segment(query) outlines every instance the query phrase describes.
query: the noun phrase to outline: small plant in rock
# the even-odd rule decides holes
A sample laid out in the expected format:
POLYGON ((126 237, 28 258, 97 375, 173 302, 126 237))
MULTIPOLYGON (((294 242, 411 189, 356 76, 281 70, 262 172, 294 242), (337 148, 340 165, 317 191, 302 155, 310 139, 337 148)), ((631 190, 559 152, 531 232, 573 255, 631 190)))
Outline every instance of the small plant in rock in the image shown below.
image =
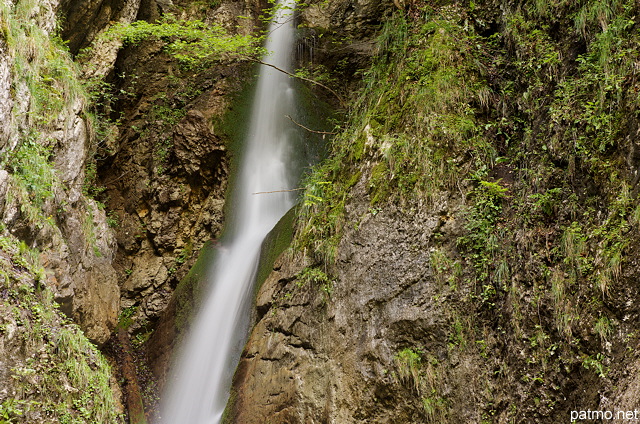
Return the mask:
POLYGON ((328 297, 332 296, 334 280, 329 277, 325 272, 318 268, 311 267, 307 267, 298 274, 298 279, 297 284, 300 286, 310 283, 320 287, 320 288, 328 297))
POLYGON ((603 316, 596 320, 594 327, 594 331, 598 334, 602 341, 606 343, 608 339, 613 333, 613 325, 612 321, 608 318, 603 316))
POLYGON ((120 313, 118 323, 118 327, 126 329, 130 327, 133 323, 133 317, 137 310, 137 306, 132 306, 127 308, 126 308, 120 313))
POLYGON ((605 378, 608 373, 608 368, 604 364, 605 357, 600 352, 595 356, 585 356, 582 361, 582 365, 585 369, 594 371, 600 378, 605 378))
POLYGON ((394 358, 397 366, 399 379, 405 384, 412 388, 418 393, 421 384, 420 379, 420 374, 422 359, 420 350, 416 350, 409 348, 405 348, 399 352, 394 358))

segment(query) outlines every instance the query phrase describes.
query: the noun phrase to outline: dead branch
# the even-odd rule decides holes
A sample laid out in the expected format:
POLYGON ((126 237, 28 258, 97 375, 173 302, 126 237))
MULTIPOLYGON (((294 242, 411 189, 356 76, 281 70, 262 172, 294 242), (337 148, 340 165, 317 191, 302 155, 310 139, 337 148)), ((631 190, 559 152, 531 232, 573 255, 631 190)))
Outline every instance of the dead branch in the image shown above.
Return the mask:
POLYGON ((332 89, 325 85, 315 80, 298 75, 296 75, 276 66, 255 58, 250 57, 246 57, 247 60, 255 62, 259 64, 264 65, 270 67, 291 77, 306 81, 319 86, 325 89, 334 95, 339 101, 341 106, 345 106, 345 102, 339 94, 332 89))
POLYGON ((290 115, 284 115, 289 119, 296 125, 304 129, 309 132, 318 134, 327 135, 334 135, 338 134, 335 132, 319 131, 310 129, 294 120, 290 115))
POLYGON ((266 194, 284 192, 291 192, 296 191, 305 190, 305 188, 295 188, 297 189, 278 190, 273 191, 257 192, 252 193, 253 195, 260 194, 266 194))

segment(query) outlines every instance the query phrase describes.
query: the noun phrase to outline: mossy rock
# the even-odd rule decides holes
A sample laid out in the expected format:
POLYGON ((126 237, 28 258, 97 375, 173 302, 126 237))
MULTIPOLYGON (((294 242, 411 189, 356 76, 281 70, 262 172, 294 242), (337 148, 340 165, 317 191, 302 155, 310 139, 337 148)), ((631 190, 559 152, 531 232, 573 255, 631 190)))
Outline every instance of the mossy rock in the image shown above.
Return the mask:
POLYGON ((262 243, 260 257, 256 277, 255 292, 257 293, 261 286, 272 271, 275 261, 291 243, 293 236, 294 221, 298 211, 297 206, 294 206, 284 215, 267 235, 262 243))

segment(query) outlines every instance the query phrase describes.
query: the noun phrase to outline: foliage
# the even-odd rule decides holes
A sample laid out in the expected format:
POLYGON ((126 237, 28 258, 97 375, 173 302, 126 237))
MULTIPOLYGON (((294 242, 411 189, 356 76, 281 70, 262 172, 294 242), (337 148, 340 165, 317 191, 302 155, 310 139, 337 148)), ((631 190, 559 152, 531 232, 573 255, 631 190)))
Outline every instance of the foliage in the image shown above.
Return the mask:
POLYGON ((37 142, 37 135, 24 138, 23 142, 1 163, 15 175, 15 180, 23 191, 28 200, 24 199, 26 204, 30 202, 37 207, 41 207, 45 201, 53 196, 53 191, 56 180, 55 174, 52 166, 49 161, 50 150, 37 142))
POLYGON ((50 135, 69 123, 58 122, 65 116, 83 112, 89 97, 85 87, 80 81, 78 67, 73 61, 64 42, 57 36, 39 27, 37 17, 40 12, 38 2, 31 0, 17 0, 14 5, 5 2, 0 4, 0 20, 7 49, 7 54, 11 56, 12 94, 16 100, 13 104, 12 119, 17 137, 0 159, 0 166, 12 173, 13 187, 9 194, 10 198, 17 201, 22 212, 31 225, 40 227, 53 223, 52 213, 55 192, 62 188, 50 159, 56 140, 50 135))
POLYGON ((50 125, 63 110, 73 106, 76 101, 83 102, 86 98, 86 94, 82 85, 77 77, 78 72, 77 65, 73 62, 63 41, 58 37, 52 36, 38 26, 34 20, 33 15, 38 6, 37 2, 30 0, 18 0, 14 6, 6 2, 0 3, 0 20, 3 24, 2 30, 7 46, 13 53, 13 75, 26 82, 26 86, 31 97, 31 106, 28 112, 32 123, 36 125, 50 125))
POLYGON ((133 323, 133 318, 132 318, 135 314, 137 310, 137 306, 132 306, 122 310, 118 318, 118 328, 128 329, 133 323))
POLYGON ((347 191, 344 187, 354 183, 355 178, 346 181, 342 179, 335 178, 333 182, 319 180, 337 171, 332 161, 327 161, 323 167, 318 169, 308 177, 305 183, 305 191, 298 225, 302 226, 294 239, 294 246, 300 249, 310 249, 309 253, 329 263, 335 259, 337 245, 339 241, 347 191))
POLYGON ((472 104, 486 104, 488 89, 478 78, 478 70, 471 59, 479 52, 473 28, 459 25, 466 19, 463 8, 453 5, 437 9, 427 8, 425 18, 411 23, 401 14, 396 14, 384 24, 378 39, 379 50, 370 69, 364 73, 363 85, 353 105, 345 130, 339 133, 331 143, 332 156, 312 172, 307 181, 296 245, 323 260, 333 261, 343 228, 344 205, 349 196, 349 190, 361 179, 366 178, 371 205, 383 204, 391 200, 407 201, 419 194, 432 198, 441 190, 454 187, 459 171, 459 156, 468 154, 480 161, 489 160, 495 153, 480 136, 472 104), (370 166, 363 166, 363 157, 369 158, 370 166))
POLYGON ((298 278, 298 284, 301 286, 307 284, 311 284, 319 286, 326 295, 330 296, 333 290, 333 286, 334 282, 325 272, 318 268, 310 267, 306 267, 299 273, 298 278))
POLYGON ((467 230, 466 234, 458 238, 457 243, 475 270, 476 278, 482 285, 481 297, 484 303, 490 306, 494 305, 497 283, 502 283, 506 280, 505 275, 508 271, 508 265, 504 262, 495 261, 495 254, 498 250, 498 220, 502 212, 502 203, 506 196, 507 189, 498 182, 480 180, 477 187, 472 194, 473 198, 473 205, 467 213, 465 229, 467 230), (489 278, 493 276, 493 282, 489 278))
POLYGON ((426 422, 429 423, 437 423, 442 422, 446 417, 446 413, 448 406, 446 399, 438 394, 440 387, 440 379, 436 368, 438 364, 437 358, 425 354, 421 349, 405 348, 398 352, 394 358, 397 371, 400 382, 407 386, 416 394, 420 397, 426 422))
POLYGON ((406 384, 410 385, 417 391, 420 389, 420 378, 421 356, 420 352, 409 348, 405 348, 398 353, 395 358, 398 369, 399 378, 406 384))
POLYGON ((380 50, 371 69, 365 73, 365 87, 355 108, 362 108, 362 115, 358 117, 359 141, 353 146, 363 151, 354 151, 353 158, 357 159, 365 150, 381 157, 381 162, 371 173, 370 192, 373 204, 387 198, 383 192, 390 187, 392 193, 400 193, 405 197, 411 197, 415 192, 433 195, 440 189, 449 188, 458 167, 455 157, 467 151, 480 158, 491 154, 483 140, 479 138, 474 112, 469 104, 485 102, 486 88, 478 78, 478 71, 470 59, 477 53, 474 43, 476 36, 471 28, 463 28, 458 24, 465 19, 464 10, 452 4, 438 9, 426 9, 426 20, 411 25, 402 15, 396 15, 384 25, 378 42, 380 50))
POLYGON ((430 264, 434 279, 440 286, 447 282, 452 290, 456 290, 461 279, 462 265, 459 260, 454 260, 448 256, 446 252, 435 248, 430 255, 430 264))
POLYGON ((583 367, 588 370, 591 370, 597 374, 601 378, 605 378, 608 372, 608 368, 603 364, 604 356, 599 352, 595 357, 591 356, 585 356, 582 361, 583 367))
POLYGON ((122 40, 125 45, 136 45, 146 40, 160 40, 164 45, 165 51, 177 60, 184 69, 200 69, 216 61, 256 57, 262 53, 262 49, 258 47, 259 39, 251 36, 231 35, 221 26, 217 24, 206 24, 199 20, 182 20, 171 14, 166 14, 156 23, 151 23, 144 21, 136 21, 130 24, 119 23, 111 27, 106 34, 106 38, 117 38, 122 40))

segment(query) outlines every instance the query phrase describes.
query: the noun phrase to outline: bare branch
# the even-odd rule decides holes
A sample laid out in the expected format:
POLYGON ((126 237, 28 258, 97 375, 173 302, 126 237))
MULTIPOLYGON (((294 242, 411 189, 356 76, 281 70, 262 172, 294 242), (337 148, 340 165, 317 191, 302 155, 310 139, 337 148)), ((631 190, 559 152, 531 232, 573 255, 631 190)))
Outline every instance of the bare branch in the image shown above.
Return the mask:
POLYGON ((260 194, 281 193, 279 192, 291 192, 296 191, 305 190, 305 188, 295 188, 297 189, 278 190, 273 191, 257 192, 252 193, 253 195, 260 194))
POLYGON ((309 132, 318 134, 327 135, 334 135, 338 134, 336 132, 318 131, 310 129, 303 125, 295 121, 291 116, 287 115, 284 115, 289 119, 296 125, 304 129, 309 132))
POLYGON ((332 89, 325 85, 317 81, 298 75, 289 72, 274 65, 270 64, 258 59, 246 56, 246 59, 272 68, 289 76, 295 78, 312 83, 321 87, 325 89, 331 93, 337 98, 341 105, 341 106, 345 106, 345 102, 339 94, 332 89))

